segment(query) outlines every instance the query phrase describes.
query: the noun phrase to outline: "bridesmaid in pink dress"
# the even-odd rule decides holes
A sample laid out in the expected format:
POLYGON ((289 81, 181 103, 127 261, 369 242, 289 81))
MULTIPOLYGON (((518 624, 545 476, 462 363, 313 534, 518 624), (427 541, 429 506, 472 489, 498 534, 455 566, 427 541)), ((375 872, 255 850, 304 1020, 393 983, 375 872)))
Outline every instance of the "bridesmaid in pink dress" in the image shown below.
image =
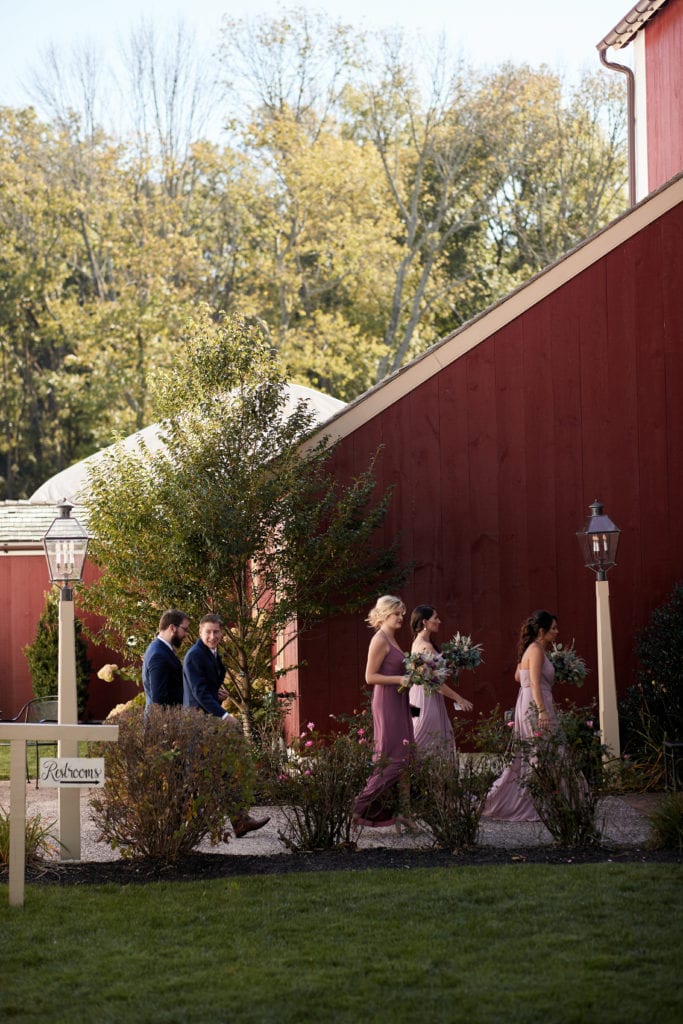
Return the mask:
MULTIPOLYGON (((540 610, 533 613, 522 625, 518 650, 519 663, 515 675, 520 687, 515 709, 514 734, 516 738, 531 739, 539 732, 557 729, 557 720, 552 694, 555 672, 546 652, 557 639, 559 632, 556 617, 550 612, 540 610)), ((482 816, 509 821, 535 821, 539 819, 528 789, 522 784, 529 767, 519 750, 510 764, 495 782, 488 794, 482 816)))
POLYGON ((376 766, 363 791, 356 799, 354 806, 354 823, 366 826, 412 825, 404 815, 396 815, 386 803, 389 792, 397 782, 404 806, 409 798, 409 781, 406 771, 410 763, 414 738, 407 689, 399 690, 407 684, 403 653, 396 639, 396 633, 401 628, 406 609, 400 598, 387 595, 379 598, 366 620, 375 631, 369 646, 365 678, 367 683, 373 687, 372 706, 374 737, 374 752, 373 756, 376 766))
MULTIPOLYGON (((473 705, 445 683, 438 691, 429 695, 422 686, 413 685, 409 692, 410 706, 419 709, 419 714, 413 718, 414 736, 418 754, 440 753, 455 757, 455 739, 452 724, 446 706, 444 697, 452 700, 460 710, 471 711, 473 705)), ((435 608, 429 605, 418 605, 411 614, 411 629, 413 636, 411 651, 415 653, 438 653, 438 648, 434 640, 442 623, 435 608)))

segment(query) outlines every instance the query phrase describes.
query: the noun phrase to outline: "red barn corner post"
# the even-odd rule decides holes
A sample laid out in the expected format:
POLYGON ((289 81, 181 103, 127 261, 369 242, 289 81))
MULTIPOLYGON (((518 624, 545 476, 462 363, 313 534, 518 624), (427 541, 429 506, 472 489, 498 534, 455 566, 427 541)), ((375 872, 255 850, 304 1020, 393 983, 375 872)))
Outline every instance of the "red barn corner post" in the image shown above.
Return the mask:
POLYGON ((599 713, 603 744, 607 747, 609 758, 620 758, 620 742, 614 659, 609 602, 609 585, 606 572, 616 564, 616 554, 621 532, 604 512, 602 504, 596 500, 590 506, 591 514, 583 531, 578 531, 577 536, 584 559, 584 564, 596 574, 596 598, 599 713))

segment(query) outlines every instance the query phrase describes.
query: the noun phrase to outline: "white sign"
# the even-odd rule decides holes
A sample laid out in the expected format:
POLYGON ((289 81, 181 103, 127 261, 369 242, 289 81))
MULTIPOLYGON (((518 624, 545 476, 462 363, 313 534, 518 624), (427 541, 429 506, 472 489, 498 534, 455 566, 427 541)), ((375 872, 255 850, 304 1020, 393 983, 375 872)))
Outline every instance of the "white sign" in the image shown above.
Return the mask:
POLYGON ((38 784, 39 788, 66 788, 89 787, 102 787, 105 781, 104 758, 41 758, 38 784))

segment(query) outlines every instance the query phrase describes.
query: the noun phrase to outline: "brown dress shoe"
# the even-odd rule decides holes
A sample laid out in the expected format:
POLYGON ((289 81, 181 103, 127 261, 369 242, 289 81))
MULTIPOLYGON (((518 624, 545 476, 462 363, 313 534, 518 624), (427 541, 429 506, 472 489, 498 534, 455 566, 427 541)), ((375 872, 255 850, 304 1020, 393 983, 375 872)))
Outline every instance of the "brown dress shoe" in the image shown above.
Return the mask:
POLYGON ((255 818, 251 816, 234 821, 233 823, 233 830, 236 838, 242 838, 249 833, 257 830, 265 826, 270 819, 270 816, 265 816, 261 818, 255 818))

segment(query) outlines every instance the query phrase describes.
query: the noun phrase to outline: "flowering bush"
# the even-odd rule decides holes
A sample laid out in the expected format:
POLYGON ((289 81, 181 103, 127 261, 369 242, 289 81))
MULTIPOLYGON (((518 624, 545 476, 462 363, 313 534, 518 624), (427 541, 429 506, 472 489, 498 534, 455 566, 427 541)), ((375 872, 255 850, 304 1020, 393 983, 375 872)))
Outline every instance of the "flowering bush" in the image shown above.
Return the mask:
POLYGON ((322 736, 316 731, 314 722, 309 723, 292 745, 291 758, 279 777, 273 798, 280 804, 287 823, 287 830, 279 832, 280 841, 292 851, 308 851, 323 850, 351 844, 353 828, 352 814, 355 798, 363 788, 372 769, 372 745, 363 726, 350 727, 348 732, 322 736))
POLYGON ((469 849, 476 845, 480 820, 486 794, 496 774, 496 770, 488 758, 463 755, 454 758, 444 751, 434 751, 413 763, 411 781, 411 806, 415 814, 426 827, 433 839, 435 845, 454 852, 469 849))
POLYGON ((483 649, 481 644, 473 644, 471 636, 457 632, 450 640, 443 643, 441 647, 441 654, 449 668, 454 672, 464 669, 472 670, 478 667, 483 661, 483 649))
POLYGON ((428 695, 438 691, 448 678, 450 674, 450 670, 443 657, 438 652, 426 652, 412 653, 404 655, 404 667, 409 678, 407 686, 399 686, 399 693, 413 685, 422 686, 428 695))
POLYGON ((597 821, 597 808, 602 782, 601 760, 604 749, 600 744, 599 731, 595 728, 596 720, 592 717, 583 722, 575 709, 565 712, 558 710, 558 730, 550 733, 538 733, 532 740, 516 739, 514 745, 516 750, 520 751, 524 762, 523 783, 528 789, 538 814, 557 844, 567 847, 599 844, 601 830, 597 821))
POLYGON ((572 643, 569 647, 565 647, 560 643, 554 643, 548 656, 555 670, 555 681, 561 683, 569 683, 578 686, 582 686, 588 671, 584 661, 576 652, 572 643))
POLYGON ((125 709, 114 719, 119 727, 119 743, 93 744, 94 752, 105 759, 105 785, 89 799, 93 817, 101 832, 101 838, 125 857, 147 857, 163 863, 173 863, 189 853, 207 836, 215 843, 221 838, 226 818, 234 818, 245 814, 251 803, 252 769, 247 743, 242 735, 228 728, 219 718, 183 708, 152 705, 146 713, 141 707, 125 709))

